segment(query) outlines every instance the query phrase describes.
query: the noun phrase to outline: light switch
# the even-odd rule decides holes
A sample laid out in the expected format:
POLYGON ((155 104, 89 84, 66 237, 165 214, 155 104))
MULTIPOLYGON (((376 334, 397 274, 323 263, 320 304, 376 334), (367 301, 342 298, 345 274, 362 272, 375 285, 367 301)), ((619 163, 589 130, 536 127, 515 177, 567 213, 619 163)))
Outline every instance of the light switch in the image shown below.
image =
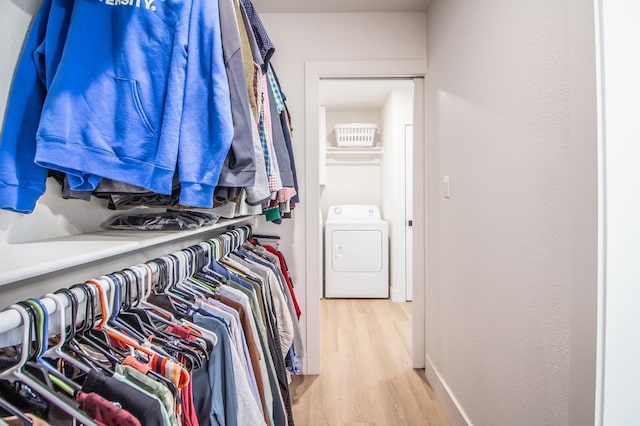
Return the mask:
POLYGON ((448 176, 444 176, 443 185, 443 192, 444 198, 450 198, 450 177, 448 176))

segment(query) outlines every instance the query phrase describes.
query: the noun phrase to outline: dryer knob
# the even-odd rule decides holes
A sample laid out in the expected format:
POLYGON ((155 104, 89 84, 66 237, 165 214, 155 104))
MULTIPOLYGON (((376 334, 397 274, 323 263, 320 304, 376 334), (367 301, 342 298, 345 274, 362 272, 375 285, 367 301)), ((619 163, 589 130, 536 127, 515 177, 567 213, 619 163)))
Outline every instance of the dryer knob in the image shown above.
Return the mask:
POLYGON ((342 209, 340 207, 336 207, 334 210, 335 215, 336 214, 340 214, 342 213, 342 209))

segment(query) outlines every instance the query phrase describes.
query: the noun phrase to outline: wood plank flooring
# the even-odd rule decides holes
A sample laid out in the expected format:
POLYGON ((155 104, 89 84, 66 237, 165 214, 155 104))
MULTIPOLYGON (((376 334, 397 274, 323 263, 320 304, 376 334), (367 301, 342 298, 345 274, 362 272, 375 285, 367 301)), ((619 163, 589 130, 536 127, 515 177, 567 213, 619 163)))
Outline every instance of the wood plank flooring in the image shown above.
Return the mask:
POLYGON ((424 370, 414 370, 411 366, 411 303, 394 303, 388 300, 326 299, 321 302, 322 328, 322 373, 318 376, 295 376, 290 387, 296 426, 313 426, 372 425, 379 426, 450 426, 446 416, 433 391, 424 376, 424 370))

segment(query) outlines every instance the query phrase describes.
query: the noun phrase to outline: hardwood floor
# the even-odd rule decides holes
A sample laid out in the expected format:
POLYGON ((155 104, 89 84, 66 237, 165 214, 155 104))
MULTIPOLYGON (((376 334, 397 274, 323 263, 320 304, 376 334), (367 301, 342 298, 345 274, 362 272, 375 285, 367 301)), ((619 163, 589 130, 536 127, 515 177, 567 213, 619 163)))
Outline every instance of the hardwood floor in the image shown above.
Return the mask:
POLYGON ((318 376, 299 376, 292 378, 291 391, 295 423, 300 426, 374 425, 379 426, 421 425, 448 426, 449 422, 424 375, 424 370, 414 370, 411 366, 411 303, 394 303, 388 300, 326 299, 321 302, 322 328, 322 373, 318 376))

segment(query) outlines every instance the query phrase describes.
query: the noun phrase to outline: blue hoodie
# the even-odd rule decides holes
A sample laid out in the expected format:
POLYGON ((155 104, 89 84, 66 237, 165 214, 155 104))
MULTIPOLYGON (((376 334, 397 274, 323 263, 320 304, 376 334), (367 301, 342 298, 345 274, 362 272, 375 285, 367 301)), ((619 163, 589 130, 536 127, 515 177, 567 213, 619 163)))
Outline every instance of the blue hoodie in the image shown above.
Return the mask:
POLYGON ((103 177, 142 187, 161 194, 171 194, 173 173, 178 169, 181 186, 180 204, 210 208, 213 203, 213 192, 233 136, 228 84, 223 59, 217 1, 206 0, 76 0, 60 64, 45 100, 37 135, 35 163, 43 167, 59 170, 68 174, 72 189, 93 190, 103 177))
POLYGON ((35 208, 36 200, 44 193, 47 169, 34 164, 36 145, 36 134, 46 93, 51 84, 61 58, 74 0, 44 0, 32 24, 23 48, 23 52, 18 63, 5 115, 3 132, 0 136, 0 208, 29 214, 35 208))

